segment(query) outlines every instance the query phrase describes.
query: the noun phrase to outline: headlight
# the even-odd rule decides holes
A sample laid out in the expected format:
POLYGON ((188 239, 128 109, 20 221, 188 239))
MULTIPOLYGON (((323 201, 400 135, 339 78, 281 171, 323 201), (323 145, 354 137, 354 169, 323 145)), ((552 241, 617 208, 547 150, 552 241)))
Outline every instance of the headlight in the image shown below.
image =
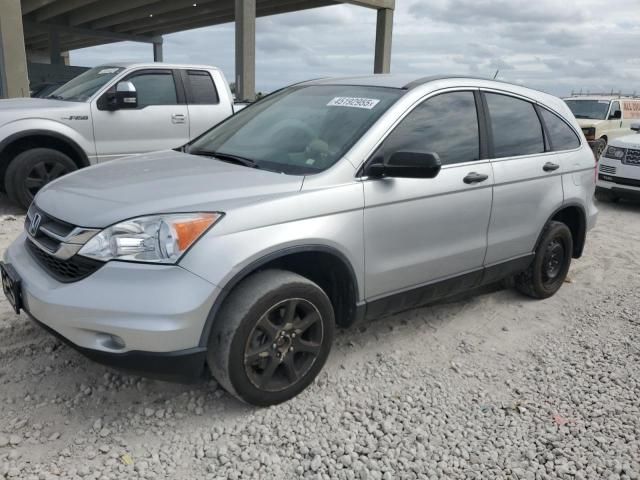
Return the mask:
POLYGON ((171 214, 140 217, 122 222, 107 228, 89 240, 78 253, 83 256, 101 261, 116 260, 157 263, 175 263, 196 240, 222 217, 223 213, 185 213, 183 214, 171 214))
POLYGON ((626 149, 613 146, 608 146, 604 154, 604 157, 620 160, 624 158, 626 153, 626 149))

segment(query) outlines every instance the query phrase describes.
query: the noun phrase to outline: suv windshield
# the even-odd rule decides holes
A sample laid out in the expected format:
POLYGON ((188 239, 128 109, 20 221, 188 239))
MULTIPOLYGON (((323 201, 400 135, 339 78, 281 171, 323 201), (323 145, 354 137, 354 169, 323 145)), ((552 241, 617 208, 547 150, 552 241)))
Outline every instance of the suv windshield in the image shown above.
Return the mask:
POLYGON ((51 98, 70 101, 85 101, 115 76, 124 69, 120 67, 101 66, 90 69, 61 86, 50 94, 47 98, 51 98))
POLYGON ((290 174, 309 174, 321 172, 333 165, 404 92, 400 89, 341 85, 312 85, 291 87, 275 93, 246 108, 194 141, 187 149, 188 153, 217 156, 222 160, 233 160, 248 166, 290 174))
POLYGON ((569 107, 576 118, 605 120, 609 109, 610 101, 608 100, 564 100, 569 107))

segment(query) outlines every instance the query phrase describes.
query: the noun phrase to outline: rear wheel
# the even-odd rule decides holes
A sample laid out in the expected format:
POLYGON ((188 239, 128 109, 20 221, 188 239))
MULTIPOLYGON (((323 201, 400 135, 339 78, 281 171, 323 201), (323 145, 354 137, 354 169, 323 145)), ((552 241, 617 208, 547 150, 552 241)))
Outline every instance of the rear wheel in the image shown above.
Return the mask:
POLYGON ((568 272, 571 263, 573 243, 571 231, 564 223, 551 221, 546 228, 536 251, 533 262, 528 269, 515 277, 515 286, 521 292, 531 297, 541 299, 547 298, 555 294, 563 284, 568 272))
POLYGON ((10 200, 26 209, 31 203, 36 193, 48 183, 78 168, 71 158, 59 151, 47 148, 34 148, 21 153, 12 160, 5 173, 5 189, 10 200))
POLYGON ((276 270, 266 270, 253 275, 238 285, 225 301, 215 321, 208 345, 208 363, 212 373, 221 385, 238 398, 250 404, 265 406, 283 402, 295 396, 310 384, 322 368, 328 356, 333 340, 335 326, 334 313, 330 300, 320 287, 306 278, 291 272, 276 270))

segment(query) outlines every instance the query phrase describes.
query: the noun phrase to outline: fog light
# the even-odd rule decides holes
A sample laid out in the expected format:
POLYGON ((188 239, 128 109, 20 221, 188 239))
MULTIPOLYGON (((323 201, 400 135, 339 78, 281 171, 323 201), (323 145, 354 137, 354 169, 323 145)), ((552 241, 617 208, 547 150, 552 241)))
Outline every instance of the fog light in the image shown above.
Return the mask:
POLYGON ((123 339, 116 335, 108 334, 104 333, 100 333, 98 336, 98 342, 105 348, 112 350, 120 350, 125 349, 126 345, 123 339))

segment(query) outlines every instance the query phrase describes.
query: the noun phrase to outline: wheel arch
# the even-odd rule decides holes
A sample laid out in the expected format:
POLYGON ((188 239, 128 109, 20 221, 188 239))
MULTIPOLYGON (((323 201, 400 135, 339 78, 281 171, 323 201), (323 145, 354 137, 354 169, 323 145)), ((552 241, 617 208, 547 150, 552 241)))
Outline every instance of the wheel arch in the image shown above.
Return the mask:
POLYGON ((586 240, 586 232, 587 218, 585 210, 583 206, 577 203, 567 203, 558 208, 548 219, 539 235, 536 245, 536 250, 541 240, 546 226, 550 221, 558 221, 566 224, 572 233, 573 245, 573 258, 581 258, 586 240))
POLYGON ((325 292, 332 302, 336 316, 336 323, 341 326, 351 325, 356 319, 359 299, 358 280, 352 264, 344 254, 335 248, 323 245, 302 245, 282 249, 265 255, 247 265, 238 272, 223 286, 207 317, 200 340, 200 346, 206 346, 218 312, 228 296, 240 282, 255 272, 270 268, 277 268, 295 272, 317 283, 325 292))
POLYGON ((31 129, 11 134, 0 142, 0 185, 4 185, 4 176, 6 169, 13 158, 17 155, 31 148, 51 148, 62 152, 70 157, 79 168, 89 166, 90 162, 86 153, 77 142, 65 135, 51 130, 41 129, 31 129))

